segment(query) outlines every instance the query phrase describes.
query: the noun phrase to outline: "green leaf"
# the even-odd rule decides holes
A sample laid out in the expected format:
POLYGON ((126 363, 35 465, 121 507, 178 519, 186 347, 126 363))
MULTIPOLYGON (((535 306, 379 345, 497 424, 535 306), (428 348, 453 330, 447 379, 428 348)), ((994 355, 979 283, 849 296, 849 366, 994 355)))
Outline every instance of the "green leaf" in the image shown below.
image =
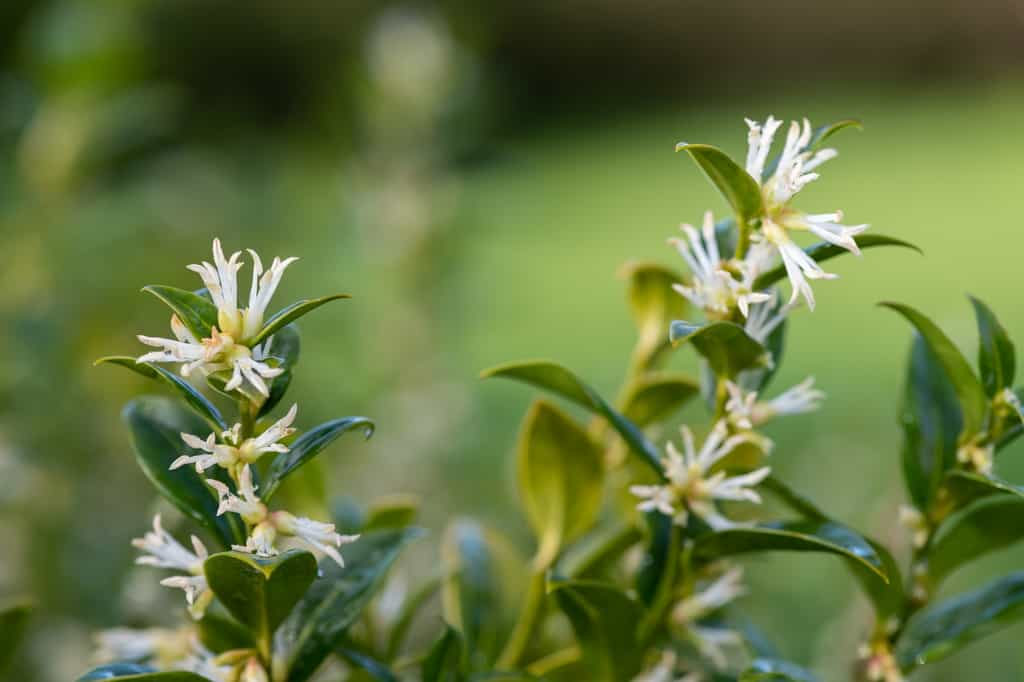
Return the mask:
POLYGON ((251 339, 247 341, 249 346, 256 346, 290 323, 317 308, 331 301, 352 298, 347 294, 337 294, 313 299, 301 300, 290 305, 276 313, 265 323, 263 328, 251 339))
POLYGON ((223 430, 228 428, 219 410, 190 384, 171 371, 154 364, 136 362, 135 358, 128 356, 109 356, 97 359, 93 365, 112 364, 124 367, 148 378, 160 380, 172 387, 185 401, 194 410, 208 421, 211 425, 223 430))
POLYGON ((450 625, 446 625, 445 631, 431 648, 421 667, 421 682, 454 682, 457 678, 459 665, 462 658, 463 641, 458 631, 450 625))
POLYGON ((158 285, 148 285, 141 290, 154 295, 170 307, 182 322, 197 339, 203 339, 211 336, 211 328, 218 324, 218 311, 216 307, 210 300, 192 292, 168 286, 158 285))
POLYGON ((1015 376, 1015 351, 1014 346, 1007 333, 988 306, 973 296, 969 298, 975 310, 979 335, 979 355, 978 364, 985 390, 989 396, 993 396, 1012 384, 1015 376))
POLYGON ((957 442, 962 428, 962 418, 958 400, 953 386, 940 366, 937 358, 920 334, 916 334, 910 351, 901 417, 904 434, 902 457, 904 476, 911 499, 919 509, 927 509, 942 480, 944 473, 956 465, 957 442))
POLYGON ((910 306, 892 302, 884 302, 880 304, 899 313, 915 327, 929 348, 933 352, 938 363, 952 384, 958 398, 963 418, 963 429, 965 437, 979 433, 983 427, 989 401, 980 382, 963 356, 948 337, 928 318, 910 306))
MULTIPOLYGON (((884 246, 896 246, 911 249, 919 253, 923 253, 920 248, 906 241, 880 234, 870 233, 857 236, 855 241, 861 250, 884 246)), ((820 263, 851 252, 844 248, 827 242, 819 242, 804 249, 805 253, 813 260, 820 263)), ((784 265, 780 265, 760 275, 754 282, 752 289, 758 291, 765 289, 787 277, 784 265)))
POLYGON ((209 682, 208 678, 190 672, 176 671, 157 672, 153 667, 143 665, 126 663, 117 663, 97 667, 78 678, 77 682, 92 682, 100 680, 115 680, 146 682, 209 682))
POLYGON ((671 288, 683 281, 681 276, 673 270, 654 263, 627 263, 621 271, 628 280, 628 299, 639 337, 635 354, 635 361, 638 367, 645 370, 653 368, 663 356, 668 346, 666 331, 671 320, 682 317, 686 309, 686 299, 671 288))
POLYGON ((865 538, 880 560, 883 572, 889 582, 880 581, 874 568, 868 568, 861 562, 850 559, 846 559, 847 566, 857 580, 860 587, 871 602, 879 623, 892 616, 896 616, 902 612, 906 599, 899 565, 887 548, 875 541, 865 538))
POLYGON ((762 345, 748 335, 742 327, 732 322, 722 321, 711 322, 703 325, 694 325, 678 320, 671 323, 670 332, 670 340, 676 346, 688 342, 705 358, 716 375, 722 377, 733 378, 743 370, 765 366, 767 362, 767 351, 762 345))
POLYGON ((681 374, 665 372, 646 373, 633 381, 627 389, 622 411, 623 415, 641 427, 657 422, 668 417, 699 393, 699 386, 693 379, 681 374))
POLYGON ((660 454, 657 449, 644 435, 638 426, 614 409, 593 389, 564 367, 548 361, 527 361, 501 365, 481 372, 481 378, 501 377, 518 380, 536 387, 551 391, 605 418, 623 439, 633 452, 640 456, 659 476, 663 477, 660 454))
POLYGON ((191 451, 181 440, 180 433, 189 433, 203 437, 210 428, 199 418, 165 397, 143 396, 127 404, 121 415, 131 430, 134 450, 140 467, 161 494, 182 512, 214 533, 225 547, 245 543, 244 530, 235 514, 217 515, 218 502, 214 493, 205 482, 204 478, 191 467, 181 467, 172 471, 169 466, 179 455, 191 451))
POLYGON ((369 655, 350 647, 342 646, 337 649, 337 654, 353 667, 364 671, 369 678, 378 682, 399 682, 399 678, 385 664, 369 655))
POLYGON ((365 533, 357 542, 346 548, 346 567, 342 570, 328 561, 321 567, 325 575, 314 583, 279 629, 276 642, 288 670, 288 682, 303 682, 311 677, 320 665, 340 643, 348 628, 356 621, 379 588, 383 585, 388 571, 406 545, 423 534, 419 528, 365 533))
POLYGON ((834 554, 857 562, 884 582, 888 580, 881 561, 872 545, 852 529, 833 521, 800 521, 768 524, 751 527, 738 527, 708 533, 696 539, 693 557, 710 561, 723 557, 752 552, 777 551, 821 552, 834 554))
POLYGON ((288 452, 280 454, 274 459, 263 485, 262 496, 264 500, 269 500, 283 480, 315 456, 341 435, 355 428, 362 428, 366 439, 371 437, 375 428, 374 422, 367 417, 345 417, 326 422, 303 433, 289 447, 288 452))
POLYGON ((494 661, 513 628, 513 618, 521 606, 522 597, 526 590, 526 578, 529 573, 524 561, 504 538, 473 520, 460 519, 451 523, 445 531, 441 547, 441 560, 444 578, 442 585, 442 603, 445 620, 461 632, 468 652, 476 666, 485 666, 494 661))
POLYGON ((518 491, 527 517, 538 541, 536 563, 537 567, 548 567, 566 543, 573 541, 593 525, 600 510, 603 494, 603 451, 582 427, 555 406, 539 399, 532 406, 525 417, 517 450, 518 491))
POLYGON ((946 657, 970 642, 997 631, 1024 616, 1024 572, 1018 572, 995 581, 979 589, 933 604, 916 614, 909 622, 897 643, 895 654, 900 666, 907 672, 916 666, 933 663, 946 657))
POLYGON ((615 585, 601 582, 564 580, 551 582, 549 589, 559 607, 569 619, 582 653, 582 659, 588 669, 587 682, 619 682, 632 679, 640 672, 644 661, 645 648, 639 640, 638 632, 643 613, 641 606, 615 585))
POLYGON ((23 639, 32 610, 31 604, 26 601, 18 601, 0 606, 0 645, 0 674, 13 662, 15 652, 23 639))
POLYGON ((676 152, 685 150, 693 159, 732 207, 739 223, 746 223, 759 216, 763 211, 762 197, 759 185, 748 173, 721 150, 711 145, 679 143, 676 147, 676 152))
POLYGON ((936 584, 964 564, 984 555, 1004 548, 1024 539, 1020 529, 1024 524, 1024 499, 1016 495, 1000 495, 983 498, 950 517, 941 525, 933 538, 928 560, 929 573, 936 584))
POLYGON ((200 642, 209 650, 218 654, 228 650, 255 648, 256 643, 251 634, 243 625, 225 615, 217 614, 208 609, 201 619, 196 625, 200 642))
POLYGON ((740 676, 737 682, 817 682, 818 678, 814 674, 802 667, 786 661, 771 659, 760 658, 754 660, 748 668, 740 676))
POLYGON ((204 572, 210 588, 225 607, 238 621, 249 628, 259 641, 267 641, 304 595, 317 576, 317 561, 312 553, 302 550, 290 550, 277 556, 266 558, 235 551, 211 555, 204 563, 204 572))

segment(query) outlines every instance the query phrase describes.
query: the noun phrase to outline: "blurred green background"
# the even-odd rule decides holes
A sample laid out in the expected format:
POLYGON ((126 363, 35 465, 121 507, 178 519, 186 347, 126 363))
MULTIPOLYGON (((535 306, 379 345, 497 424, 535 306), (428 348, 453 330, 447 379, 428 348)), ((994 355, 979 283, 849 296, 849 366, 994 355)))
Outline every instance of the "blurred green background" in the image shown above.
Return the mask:
MULTIPOLYGON (((682 268, 664 242, 681 221, 697 222, 706 206, 725 212, 715 192, 673 145, 682 138, 745 152, 745 117, 861 118, 867 129, 836 139, 842 155, 802 197, 802 206, 820 212, 842 207, 850 220, 922 245, 927 255, 880 250, 834 262, 841 279, 817 285, 818 310, 793 319, 785 365, 775 390, 812 374, 830 395, 821 414, 774 424, 774 467, 841 519, 894 544, 907 540, 895 522, 899 493, 897 409, 909 328, 875 302, 901 299, 934 316, 972 355, 975 332, 965 292, 986 299, 1018 340, 1024 339, 1024 314, 1015 282, 1024 235, 1018 203, 1024 184, 1024 8, 1017 3, 909 0, 904 2, 825 3, 799 0, 755 6, 736 0, 419 3, 181 0, 7 0, 0 8, 0 467, 0 595, 30 594, 40 606, 14 680, 65 682, 88 665, 95 628, 152 622, 163 594, 150 573, 135 574, 128 540, 147 528, 155 497, 135 464, 117 411, 129 397, 153 387, 116 368, 90 366, 101 354, 142 352, 135 333, 164 334, 168 313, 138 289, 147 283, 197 285, 183 266, 207 257, 212 236, 265 255, 298 256, 275 301, 346 290, 356 297, 303 320, 304 350, 294 386, 302 426, 349 413, 374 416, 380 428, 369 444, 343 440, 326 460, 328 488, 364 501, 395 491, 420 494, 435 540, 447 517, 477 514, 529 547, 509 476, 515 432, 530 397, 522 387, 477 381, 478 370, 505 360, 542 356, 561 361, 609 393, 620 381, 633 335, 617 270, 629 258, 655 259, 682 268)), ((866 623, 867 609, 839 562, 781 554, 747 562, 754 588, 745 605, 787 655, 841 681, 866 623)), ((920 680, 1016 680, 1024 677, 1019 625, 920 675, 920 680)), ((1017 549, 980 562, 951 581, 951 593, 1024 562, 1017 549)), ((1007 478, 1024 481, 1018 446, 998 464, 1007 478)), ((684 349, 673 362, 695 367, 684 349)))

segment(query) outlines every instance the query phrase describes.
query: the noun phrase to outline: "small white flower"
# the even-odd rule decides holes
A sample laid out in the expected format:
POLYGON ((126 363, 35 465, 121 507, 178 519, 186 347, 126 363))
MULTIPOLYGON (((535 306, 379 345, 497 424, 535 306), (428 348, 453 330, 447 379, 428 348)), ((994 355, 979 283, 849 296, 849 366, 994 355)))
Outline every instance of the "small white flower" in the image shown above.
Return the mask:
POLYGON ((197 339, 176 316, 172 316, 171 325, 175 339, 145 336, 138 337, 142 343, 162 349, 139 357, 137 362, 182 363, 181 374, 187 377, 197 369, 205 374, 232 370, 225 388, 230 391, 242 387, 245 382, 264 397, 270 394, 265 380, 281 375, 284 369, 272 367, 265 362, 270 345, 251 347, 247 342, 262 329, 266 310, 285 270, 297 258, 275 258, 269 270, 264 273, 261 260, 253 250, 249 251, 253 259, 253 273, 248 309, 238 308, 237 272, 244 266, 239 260, 241 252, 236 252, 226 259, 219 240, 213 241, 214 265, 207 262, 187 266, 200 275, 218 311, 218 324, 213 327, 209 338, 197 339))
POLYGON ((735 428, 743 430, 753 429, 778 416, 786 416, 807 413, 818 409, 825 396, 824 392, 813 388, 814 378, 810 377, 769 401, 758 401, 758 392, 746 391, 740 386, 730 381, 726 382, 728 397, 725 407, 729 420, 735 428))
POLYGON ((740 597, 745 595, 747 591, 743 584, 743 571, 741 567, 736 567, 727 571, 703 589, 680 601, 675 605, 671 613, 672 622, 679 626, 687 626, 696 622, 740 597))
POLYGON ((729 477, 722 471, 709 474, 714 465, 741 444, 754 442, 748 433, 729 436, 726 420, 721 420, 716 423, 699 452, 695 449, 692 432, 687 426, 681 428, 685 452, 680 453, 673 443, 666 444, 667 456, 663 462, 666 483, 659 485, 635 485, 630 488, 631 493, 642 499, 637 508, 641 511, 657 511, 673 518, 674 523, 682 525, 688 521, 688 512, 693 512, 716 530, 732 527, 737 525, 719 513, 714 504, 715 500, 745 501, 760 503, 760 496, 752 489, 769 475, 771 468, 765 467, 745 474, 729 477))
POLYGON ((968 442, 959 447, 956 454, 957 461, 969 468, 986 476, 991 474, 993 466, 994 445, 982 443, 976 439, 968 442))
POLYGON ((888 644, 882 640, 871 644, 863 644, 858 651, 858 656, 863 663, 866 678, 872 682, 903 682, 904 678, 897 662, 888 644))
POLYGON ((752 291, 753 282, 758 273, 751 261, 724 261, 719 254, 713 217, 710 211, 705 214, 700 235, 692 225, 684 224, 681 228, 689 241, 675 238, 669 240, 686 262, 692 274, 691 286, 677 284, 672 287, 697 307, 712 315, 727 316, 737 307, 746 318, 751 304, 769 300, 770 294, 752 291), (730 269, 737 274, 731 274, 730 269))
POLYGON ((258 436, 241 441, 240 437, 241 423, 221 433, 221 443, 216 443, 216 436, 213 432, 204 440, 192 434, 180 433, 182 440, 192 449, 199 450, 201 454, 179 456, 170 466, 171 470, 190 464, 195 466, 197 472, 202 473, 207 469, 217 465, 232 471, 237 465, 254 463, 265 453, 287 453, 288 447, 279 442, 296 431, 291 426, 297 414, 297 405, 293 405, 287 414, 258 436))
POLYGON ((742 636, 736 631, 720 627, 690 625, 686 633, 697 648, 701 655, 711 661, 714 666, 720 670, 727 668, 729 663, 728 650, 741 650, 744 644, 742 636))
POLYGON ((141 538, 133 539, 132 545, 148 553, 136 559, 137 564, 184 571, 188 574, 170 577, 161 581, 161 585, 184 590, 191 614, 197 618, 201 617, 206 608, 212 600, 213 594, 208 588, 202 565, 209 553, 197 536, 191 536, 193 551, 189 551, 162 528, 161 518, 158 513, 154 518, 152 531, 148 532, 141 538))
POLYGON ((793 290, 792 301, 803 295, 812 311, 814 307, 814 297, 807 279, 832 279, 836 276, 826 272, 797 245, 789 235, 788 231, 809 231, 826 241, 859 255, 860 251, 853 237, 869 228, 866 224, 851 226, 841 225, 842 215, 840 211, 824 214, 807 214, 792 208, 790 202, 805 186, 819 177, 815 170, 823 163, 836 157, 837 153, 834 149, 808 150, 813 133, 808 119, 791 123, 785 143, 773 173, 764 178, 765 164, 780 122, 770 116, 763 126, 748 119, 748 153, 746 171, 760 184, 765 211, 760 237, 777 250, 782 259, 793 290))
POLYGON ((248 524, 258 524, 265 520, 267 513, 267 508, 256 494, 256 487, 253 482, 251 469, 249 465, 245 465, 240 472, 238 483, 238 495, 234 494, 227 485, 220 481, 213 479, 207 479, 207 483, 217 492, 219 499, 218 516, 228 512, 238 513, 248 524))
POLYGON ((352 543, 359 539, 360 535, 342 535, 336 532, 335 524, 320 522, 304 517, 297 517, 287 512, 279 511, 272 514, 272 520, 276 528, 281 534, 294 536, 328 556, 340 566, 344 568, 344 561, 338 549, 344 545, 352 543))
POLYGON ((768 301, 752 306, 750 313, 744 325, 744 329, 748 336, 764 345, 775 330, 785 321, 792 310, 800 304, 796 303, 789 303, 779 306, 777 290, 773 290, 768 301))

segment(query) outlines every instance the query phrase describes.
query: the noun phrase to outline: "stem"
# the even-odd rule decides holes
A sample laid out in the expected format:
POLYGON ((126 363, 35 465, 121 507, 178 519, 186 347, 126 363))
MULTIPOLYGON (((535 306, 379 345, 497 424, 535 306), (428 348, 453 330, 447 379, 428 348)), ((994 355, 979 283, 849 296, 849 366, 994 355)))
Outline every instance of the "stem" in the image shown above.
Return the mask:
POLYGON ((738 260, 742 260, 746 255, 750 245, 750 236, 751 230, 748 222, 738 217, 737 218, 738 238, 734 257, 738 260))
POLYGON ((494 666, 499 670, 507 670, 514 669, 519 662, 533 638, 534 633, 543 612, 543 605, 546 588, 546 568, 533 571, 527 592, 524 605, 522 610, 506 645, 494 666))

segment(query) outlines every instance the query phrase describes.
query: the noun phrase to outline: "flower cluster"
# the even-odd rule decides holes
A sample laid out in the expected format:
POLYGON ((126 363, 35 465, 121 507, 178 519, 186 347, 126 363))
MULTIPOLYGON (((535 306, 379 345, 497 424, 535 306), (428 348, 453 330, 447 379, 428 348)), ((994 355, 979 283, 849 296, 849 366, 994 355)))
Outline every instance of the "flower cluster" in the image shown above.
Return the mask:
POLYGON ((247 309, 239 308, 237 276, 244 264, 240 261, 241 251, 226 259, 219 239, 213 241, 214 263, 191 264, 187 268, 199 274, 217 311, 217 323, 211 327, 209 338, 197 338, 176 313, 171 316, 171 327, 174 339, 139 335, 138 339, 144 344, 162 349, 140 356, 138 362, 181 363, 181 374, 186 377, 198 370, 203 376, 223 371, 231 371, 224 388, 230 392, 246 385, 264 397, 270 395, 266 380, 279 376, 284 370, 269 365, 270 342, 254 345, 253 340, 262 329, 267 308, 285 270, 296 258, 274 259, 269 270, 264 272, 262 261, 254 251, 249 250, 252 260, 252 279, 247 309))

